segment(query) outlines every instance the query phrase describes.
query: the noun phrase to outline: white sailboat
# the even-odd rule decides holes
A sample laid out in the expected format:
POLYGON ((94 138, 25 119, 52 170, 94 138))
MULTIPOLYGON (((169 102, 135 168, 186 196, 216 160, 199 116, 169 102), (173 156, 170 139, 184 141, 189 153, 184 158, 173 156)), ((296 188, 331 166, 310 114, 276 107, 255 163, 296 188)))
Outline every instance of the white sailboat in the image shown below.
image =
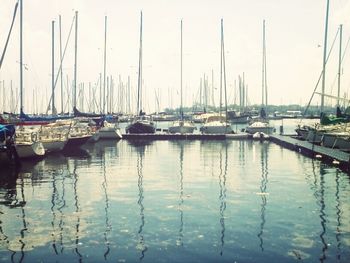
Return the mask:
POLYGON ((126 133, 136 134, 155 133, 156 129, 153 121, 151 117, 146 115, 145 114, 142 110, 142 11, 141 13, 140 34, 140 38, 139 59, 138 84, 138 90, 137 111, 137 115, 133 120, 126 128, 126 133))
POLYGON ((266 118, 266 113, 264 108, 267 108, 268 103, 267 100, 267 88, 266 57, 266 50, 265 29, 265 20, 263 20, 263 51, 262 72, 262 108, 260 112, 260 117, 253 120, 251 124, 246 128, 246 132, 250 134, 263 133, 269 135, 267 134, 272 134, 274 130, 274 128, 269 122, 266 118))
MULTIPOLYGON (((103 123, 103 125, 94 136, 94 139, 121 139, 122 135, 117 123, 109 123, 106 119, 103 123)), ((106 70, 106 59, 107 31, 107 16, 105 16, 105 29, 104 48, 104 78, 105 80, 106 70)), ((106 90, 106 81, 104 81, 104 90, 106 90)))
POLYGON ((98 130, 97 135, 99 138, 100 139, 121 139, 122 137, 122 135, 117 123, 110 123, 104 120, 103 127, 98 130))
POLYGON ((224 41, 223 24, 223 19, 221 19, 221 51, 220 80, 220 109, 219 114, 215 115, 209 116, 204 124, 200 129, 202 133, 207 134, 226 134, 233 133, 233 130, 230 124, 227 120, 227 103, 226 84, 225 61, 224 41), (224 83, 225 101, 225 114, 223 117, 222 112, 222 87, 224 83))
POLYGON ((182 78, 182 74, 183 50, 182 32, 183 24, 181 19, 181 60, 180 89, 180 101, 181 99, 180 108, 180 120, 174 121, 170 127, 168 128, 169 132, 174 134, 177 133, 181 134, 192 133, 196 128, 193 122, 184 120, 183 113, 183 95, 182 78))

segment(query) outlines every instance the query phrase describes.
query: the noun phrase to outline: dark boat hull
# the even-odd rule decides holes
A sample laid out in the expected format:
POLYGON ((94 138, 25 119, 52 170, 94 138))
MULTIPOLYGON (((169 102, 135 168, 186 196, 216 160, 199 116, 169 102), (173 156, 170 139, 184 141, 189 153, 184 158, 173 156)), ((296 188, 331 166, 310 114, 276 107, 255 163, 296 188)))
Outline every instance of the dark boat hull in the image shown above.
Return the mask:
POLYGON ((139 122, 135 122, 131 124, 126 128, 126 133, 135 134, 153 133, 155 133, 156 129, 155 128, 152 124, 150 124, 139 122))
POLYGON ((69 138, 63 150, 65 150, 79 147, 86 143, 92 136, 88 135, 90 136, 77 137, 69 138))

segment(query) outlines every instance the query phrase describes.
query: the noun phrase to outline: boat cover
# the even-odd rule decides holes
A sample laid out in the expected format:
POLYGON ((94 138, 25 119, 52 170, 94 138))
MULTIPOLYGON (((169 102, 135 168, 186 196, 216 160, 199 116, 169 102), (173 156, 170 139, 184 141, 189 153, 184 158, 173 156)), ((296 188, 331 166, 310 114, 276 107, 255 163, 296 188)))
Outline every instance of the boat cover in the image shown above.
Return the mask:
POLYGON ((0 142, 5 141, 6 136, 8 136, 12 137, 15 133, 15 126, 13 125, 1 125, 0 123, 0 142))

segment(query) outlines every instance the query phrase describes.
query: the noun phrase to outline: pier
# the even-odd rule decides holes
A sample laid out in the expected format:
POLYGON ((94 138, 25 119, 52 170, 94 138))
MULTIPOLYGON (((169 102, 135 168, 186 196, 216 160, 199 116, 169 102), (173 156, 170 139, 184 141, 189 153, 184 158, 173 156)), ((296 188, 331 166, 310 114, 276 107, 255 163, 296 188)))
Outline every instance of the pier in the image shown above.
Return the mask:
MULTIPOLYGON (((297 139, 290 135, 282 135, 274 134, 269 136, 268 140, 285 148, 292 150, 309 157, 318 159, 330 165, 337 165, 341 169, 347 172, 350 172, 350 153, 345 152, 338 149, 333 149, 310 143, 310 142, 297 139)), ((123 134, 123 139, 128 140, 240 140, 253 139, 252 135, 243 133, 235 134, 183 134, 157 133, 153 134, 123 134)))
POLYGON ((156 133, 154 134, 124 134, 123 133, 122 138, 128 140, 141 140, 139 139, 146 140, 218 140, 235 139, 239 140, 242 139, 248 139, 252 137, 251 135, 247 134, 193 134, 180 134, 160 133, 156 133))
POLYGON ((307 141, 300 140, 289 135, 270 135, 269 140, 285 148, 295 151, 312 158, 316 158, 328 164, 334 165, 338 165, 340 169, 345 170, 343 171, 350 172, 350 154, 346 152, 342 151, 338 149, 333 149, 313 144, 307 141))

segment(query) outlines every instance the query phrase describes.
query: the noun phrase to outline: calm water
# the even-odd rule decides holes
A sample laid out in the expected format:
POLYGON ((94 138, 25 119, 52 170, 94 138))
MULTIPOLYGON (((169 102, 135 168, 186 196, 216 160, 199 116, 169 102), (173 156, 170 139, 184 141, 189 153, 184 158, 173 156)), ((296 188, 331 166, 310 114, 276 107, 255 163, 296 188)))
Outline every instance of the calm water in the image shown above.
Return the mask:
POLYGON ((334 167, 330 167, 271 143, 250 141, 173 141, 133 142, 123 141, 118 142, 102 141, 84 147, 84 151, 72 152, 67 155, 52 155, 35 164, 24 163, 18 173, 14 171, 0 171, 0 261, 9 262, 213 262, 350 262, 350 177, 334 167))

